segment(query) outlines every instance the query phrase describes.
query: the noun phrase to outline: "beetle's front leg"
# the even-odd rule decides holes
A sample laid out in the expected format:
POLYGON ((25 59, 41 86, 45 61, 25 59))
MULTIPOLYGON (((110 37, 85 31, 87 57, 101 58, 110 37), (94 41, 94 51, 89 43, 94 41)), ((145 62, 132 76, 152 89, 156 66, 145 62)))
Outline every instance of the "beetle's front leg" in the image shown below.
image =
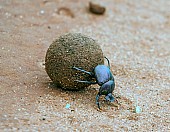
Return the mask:
POLYGON ((80 80, 74 80, 77 82, 89 84, 97 84, 97 82, 86 81, 80 80))
POLYGON ((99 109, 100 109, 99 100, 100 94, 98 93, 96 97, 96 103, 99 109))

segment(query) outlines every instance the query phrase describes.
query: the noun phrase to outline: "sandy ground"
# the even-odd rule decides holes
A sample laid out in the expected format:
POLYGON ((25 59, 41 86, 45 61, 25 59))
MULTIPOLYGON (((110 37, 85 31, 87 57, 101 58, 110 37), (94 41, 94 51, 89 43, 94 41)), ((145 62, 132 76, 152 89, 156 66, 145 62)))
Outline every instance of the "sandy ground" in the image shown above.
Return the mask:
POLYGON ((88 10, 88 1, 72 0, 62 1, 64 0, 38 0, 34 1, 22 0, 0 0, 0 130, 3 131, 96 131, 161 131, 165 132, 170 131, 170 59, 170 0, 106 0, 99 1, 106 8, 106 13, 102 16, 91 14, 88 10), (68 91, 57 88, 52 84, 44 69, 44 60, 47 49, 52 42, 59 36, 68 32, 79 32, 89 36, 97 40, 106 56, 111 60, 111 69, 115 77, 116 85, 114 93, 118 103, 106 103, 103 98, 100 99, 102 110, 98 111, 95 102, 95 97, 98 91, 98 85, 94 85, 80 91, 68 91), (142 113, 134 113, 134 109, 136 105, 140 106, 142 113), (69 109, 65 108, 66 104, 72 105, 69 109))

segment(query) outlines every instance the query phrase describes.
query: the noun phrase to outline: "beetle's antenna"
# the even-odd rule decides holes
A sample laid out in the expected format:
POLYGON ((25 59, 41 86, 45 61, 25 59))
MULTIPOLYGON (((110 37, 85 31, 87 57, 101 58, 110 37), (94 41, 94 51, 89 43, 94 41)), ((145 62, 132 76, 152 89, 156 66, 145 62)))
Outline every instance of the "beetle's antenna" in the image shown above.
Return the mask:
POLYGON ((107 60, 109 69, 110 69, 110 63, 108 58, 107 57, 103 57, 107 60))

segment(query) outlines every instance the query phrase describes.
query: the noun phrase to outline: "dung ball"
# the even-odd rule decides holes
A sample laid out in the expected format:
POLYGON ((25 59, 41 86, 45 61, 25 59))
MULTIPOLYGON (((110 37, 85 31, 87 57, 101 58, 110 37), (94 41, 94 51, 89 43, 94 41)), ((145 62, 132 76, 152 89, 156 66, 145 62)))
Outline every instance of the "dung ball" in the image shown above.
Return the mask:
POLYGON ((83 69, 87 71, 92 72, 96 66, 100 64, 104 64, 104 58, 103 53, 100 47, 95 40, 87 36, 83 35, 79 33, 70 33, 63 35, 56 39, 49 47, 46 54, 45 61, 45 69, 48 75, 53 82, 54 83, 59 87, 63 88, 64 89, 76 90, 84 88, 90 85, 85 83, 75 81, 75 80, 79 80, 94 81, 94 80, 89 74, 73 69, 74 66, 83 69))

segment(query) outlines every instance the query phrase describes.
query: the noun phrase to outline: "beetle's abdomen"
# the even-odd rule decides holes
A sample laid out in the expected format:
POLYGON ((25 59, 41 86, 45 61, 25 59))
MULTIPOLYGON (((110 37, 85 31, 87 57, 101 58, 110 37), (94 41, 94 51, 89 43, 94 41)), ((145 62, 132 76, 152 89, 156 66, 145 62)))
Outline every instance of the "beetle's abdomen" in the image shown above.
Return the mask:
POLYGON ((106 82, 108 82, 112 77, 110 70, 107 66, 103 65, 99 65, 95 67, 94 71, 96 79, 97 82, 100 86, 106 82))

